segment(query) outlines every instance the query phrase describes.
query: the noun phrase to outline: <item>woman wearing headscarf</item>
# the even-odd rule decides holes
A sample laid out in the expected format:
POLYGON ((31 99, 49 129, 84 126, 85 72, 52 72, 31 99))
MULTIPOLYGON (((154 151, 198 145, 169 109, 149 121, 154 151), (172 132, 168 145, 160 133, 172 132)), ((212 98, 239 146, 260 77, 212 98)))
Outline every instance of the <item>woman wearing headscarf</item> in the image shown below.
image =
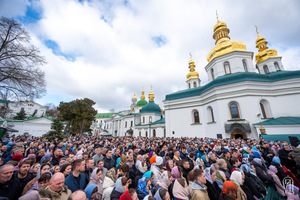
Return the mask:
POLYGON ((35 176, 37 175, 37 171, 38 171, 41 165, 39 164, 41 163, 36 163, 32 165, 29 171, 31 173, 35 176))
POLYGON ((96 168, 95 168, 92 173, 90 178, 90 182, 87 184, 89 185, 93 184, 97 186, 98 190, 96 195, 96 199, 100 199, 102 198, 103 190, 103 183, 101 179, 103 171, 102 169, 96 168))
MULTIPOLYGON (((237 196, 238 200, 247 200, 247 197, 245 193, 241 187, 242 184, 243 186, 244 181, 242 172, 236 170, 234 171, 233 171, 230 177, 230 180, 234 182, 237 192, 237 196)), ((223 186, 224 188, 224 185, 223 186)))
POLYGON ((188 186, 186 182, 185 178, 180 178, 175 180, 173 188, 173 192, 174 200, 187 200, 189 199, 189 195, 188 186))
POLYGON ((230 176, 230 173, 227 167, 227 164, 225 160, 223 159, 218 159, 217 163, 219 166, 219 171, 224 173, 225 175, 227 180, 229 180, 230 176))
POLYGON ((136 188, 138 184, 139 179, 143 177, 143 176, 147 170, 147 163, 145 162, 141 162, 141 163, 137 165, 137 171, 135 177, 133 181, 133 187, 136 188))
POLYGON ((223 185, 223 189, 221 194, 220 195, 218 199, 221 200, 237 200, 237 190, 235 185, 233 181, 225 181, 223 185))
POLYGON ((266 184, 269 186, 274 186, 274 182, 272 177, 267 170, 262 163, 261 159, 255 158, 254 158, 252 162, 253 166, 255 167, 257 176, 266 184))
POLYGON ((98 192, 98 189, 96 185, 94 184, 90 184, 92 185, 88 185, 85 189, 84 192, 85 192, 88 199, 89 200, 93 199, 96 200, 101 200, 101 198, 98 198, 96 193, 98 192))
POLYGON ((286 187, 286 190, 287 200, 298 200, 300 199, 299 196, 299 188, 294 185, 290 184, 289 183, 286 187))
POLYGON ((204 168, 209 167, 210 167, 209 160, 207 155, 202 155, 201 158, 204 162, 204 167, 203 165, 204 168))
POLYGON ((131 182, 127 179, 128 178, 123 176, 123 177, 118 178, 115 184, 115 186, 111 194, 111 200, 118 200, 123 193, 127 190, 128 190, 128 187, 130 183, 131 182))
POLYGON ((280 159, 278 156, 274 156, 272 160, 271 165, 275 166, 277 169, 277 173, 276 173, 280 180, 281 182, 286 176, 286 175, 282 167, 280 159))
POLYGON ((111 168, 111 169, 107 171, 106 175, 103 182, 103 191, 102 200, 111 200, 111 194, 115 186, 115 184, 117 177, 116 168, 111 168))
MULTIPOLYGON (((266 192, 265 191, 263 184, 262 186, 253 181, 250 176, 250 170, 248 165, 246 164, 242 164, 240 168, 244 173, 244 177, 245 177, 244 181, 244 185, 246 185, 250 190, 256 198, 264 198, 264 197, 261 193, 262 193, 266 192), (260 194, 260 190, 261 192, 260 194)), ((246 194, 247 196, 247 193, 246 194)))
POLYGON ((206 178, 207 182, 206 180, 207 191, 210 199, 218 199, 219 196, 222 191, 219 187, 216 181, 216 172, 210 167, 211 168, 207 168, 204 170, 206 178))
POLYGON ((137 191, 138 199, 141 200, 142 200, 148 195, 152 196, 151 188, 152 190, 151 184, 151 180, 147 177, 142 177, 138 182, 138 186, 136 190, 137 191))
POLYGON ((279 195, 283 197, 286 196, 285 193, 285 189, 282 184, 279 178, 276 174, 277 174, 277 168, 275 166, 271 165, 269 167, 270 171, 270 175, 272 176, 275 183, 275 187, 279 195))
POLYGON ((174 167, 173 168, 171 172, 172 178, 172 182, 169 188, 169 193, 172 200, 173 197, 173 187, 176 179, 184 177, 183 176, 182 168, 180 166, 176 166, 174 167))

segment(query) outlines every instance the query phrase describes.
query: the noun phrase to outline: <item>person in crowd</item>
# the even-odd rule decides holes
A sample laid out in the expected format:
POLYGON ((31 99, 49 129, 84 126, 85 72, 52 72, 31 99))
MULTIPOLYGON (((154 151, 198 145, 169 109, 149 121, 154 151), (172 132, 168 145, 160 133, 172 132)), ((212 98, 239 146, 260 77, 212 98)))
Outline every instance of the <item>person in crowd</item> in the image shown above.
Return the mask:
POLYGON ((138 200, 138 197, 136 191, 132 188, 131 188, 127 190, 120 196, 119 200, 138 200))
POLYGON ((94 164, 96 165, 98 160, 101 159, 103 159, 102 151, 102 147, 99 146, 95 148, 95 154, 92 158, 94 159, 94 164))
POLYGON ((151 165, 150 171, 153 172, 154 176, 154 185, 156 185, 159 179, 159 177, 161 177, 163 166, 163 158, 159 156, 156 156, 155 162, 156 160, 156 162, 151 165))
POLYGON ((90 158, 86 159, 86 162, 84 174, 86 178, 86 182, 89 183, 91 174, 92 174, 94 167, 94 160, 93 158, 90 158))
POLYGON ((133 181, 133 187, 136 188, 138 184, 138 180, 143 177, 143 176, 147 170, 147 163, 145 162, 143 162, 138 165, 134 180, 133 181))
POLYGON ((128 190, 128 186, 131 184, 131 180, 126 177, 122 176, 124 177, 119 177, 116 182, 115 185, 115 186, 111 194, 111 200, 115 200, 119 199, 122 194, 127 190, 128 190))
POLYGON ((195 169, 193 173, 194 177, 194 181, 191 186, 192 191, 191 192, 191 200, 197 200, 201 199, 205 200, 209 200, 209 198, 206 186, 205 187, 206 179, 205 174, 203 170, 199 169, 195 169))
POLYGON ((68 164, 72 164, 72 163, 75 159, 75 154, 71 152, 71 153, 68 154, 66 160, 66 161, 68 164))
POLYGON ((102 199, 98 197, 96 199, 96 197, 98 193, 98 188, 95 184, 91 184, 87 186, 84 191, 85 191, 87 198, 89 200, 102 199))
POLYGON ((136 190, 137 191, 138 199, 141 200, 142 200, 148 195, 152 196, 152 190, 151 192, 152 188, 151 181, 148 177, 142 177, 138 182, 138 186, 136 190))
POLYGON ((37 174, 37 170, 38 171, 41 165, 39 164, 41 163, 34 163, 31 167, 29 171, 29 173, 30 173, 34 176, 38 175, 37 174))
POLYGON ((112 169, 108 170, 104 179, 103 186, 103 191, 102 200, 110 200, 111 198, 111 194, 115 186, 115 183, 117 179, 117 169, 115 168, 110 168, 112 169))
POLYGON ((87 199, 87 195, 86 195, 85 191, 81 190, 76 190, 78 191, 73 192, 68 199, 69 200, 85 200, 87 199))
POLYGON ((212 169, 212 167, 208 168, 207 168, 204 170, 206 179, 206 184, 208 194, 210 199, 218 199, 219 196, 222 191, 221 190, 216 181, 216 174, 215 170, 212 169))
POLYGON ((65 185, 68 186, 68 190, 69 189, 73 192, 80 189, 83 190, 86 186, 86 179, 84 174, 83 173, 85 170, 85 161, 82 159, 78 159, 72 162, 72 173, 66 177, 65 181, 65 185))
POLYGON ((97 186, 97 190, 96 199, 100 199, 102 198, 103 190, 103 181, 101 179, 103 172, 103 170, 98 168, 95 168, 92 173, 90 179, 89 184, 87 185, 89 185, 93 184, 97 186))
POLYGON ((174 200, 188 200, 190 198, 189 195, 188 186, 186 180, 183 178, 179 178, 174 181, 173 191, 172 189, 172 191, 174 198, 174 200))
POLYGON ((116 167, 116 163, 114 159, 112 157, 112 150, 109 149, 106 153, 106 155, 104 159, 104 167, 108 170, 109 170, 114 167, 116 167))
POLYGON ((220 172, 225 174, 226 179, 229 180, 230 176, 230 173, 227 167, 227 164, 225 160, 224 159, 220 159, 217 161, 218 167, 219 165, 219 170, 220 172))
POLYGON ((58 172, 60 172, 61 168, 60 165, 55 165, 57 166, 53 166, 50 170, 51 173, 54 174, 58 172))
POLYGON ((232 181, 225 181, 223 185, 223 189, 221 194, 220 195, 218 199, 221 200, 236 200, 237 198, 237 190, 234 182, 232 181))
POLYGON ((62 157, 63 153, 61 149, 60 148, 56 148, 54 151, 53 156, 51 162, 51 164, 55 166, 55 165, 59 165, 59 162, 62 157))
POLYGON ((163 188, 162 188, 155 194, 154 198, 157 200, 170 200, 170 195, 168 191, 169 190, 167 190, 163 188))
MULTIPOLYGON (((233 171, 230 177, 230 181, 233 181, 235 185, 235 187, 237 191, 237 199, 240 200, 247 200, 247 196, 241 187, 244 183, 244 180, 243 173, 237 170, 236 170, 234 171, 233 171)), ((224 188, 224 185, 223 186, 224 188)))
POLYGON ((39 188, 39 190, 38 191, 41 198, 48 198, 52 200, 65 200, 69 198, 72 193, 71 190, 69 190, 67 186, 64 185, 65 181, 65 177, 62 173, 58 172, 59 173, 54 174, 51 178, 48 186, 39 188))
POLYGON ((298 200, 300 199, 299 194, 299 188, 292 184, 288 184, 286 187, 286 192, 287 200, 298 200))
POLYGON ((29 172, 31 161, 26 158, 23 158, 19 163, 18 167, 18 171, 15 172, 16 177, 20 182, 22 190, 23 190, 27 183, 31 181, 34 177, 33 174, 29 173, 29 172))
POLYGON ((103 173, 102 174, 101 180, 103 181, 105 177, 107 171, 108 171, 104 166, 104 160, 103 159, 99 159, 97 162, 96 166, 98 167, 96 168, 102 169, 103 173))
POLYGON ((0 197, 5 197, 9 199, 10 200, 16 200, 20 197, 22 193, 22 188, 19 179, 13 177, 14 167, 14 166, 10 164, 6 164, 0 167, 0 197))
POLYGON ((275 183, 275 187, 279 195, 283 197, 286 196, 285 193, 285 189, 282 184, 278 176, 276 175, 278 171, 276 167, 272 165, 270 165, 269 168, 270 169, 269 173, 272 177, 275 183))
POLYGON ((174 152, 173 161, 175 166, 181 166, 181 160, 182 160, 180 156, 180 151, 179 150, 175 150, 174 152))
POLYGON ((72 165, 67 163, 67 164, 62 165, 60 172, 64 174, 65 175, 65 179, 72 171, 72 165))

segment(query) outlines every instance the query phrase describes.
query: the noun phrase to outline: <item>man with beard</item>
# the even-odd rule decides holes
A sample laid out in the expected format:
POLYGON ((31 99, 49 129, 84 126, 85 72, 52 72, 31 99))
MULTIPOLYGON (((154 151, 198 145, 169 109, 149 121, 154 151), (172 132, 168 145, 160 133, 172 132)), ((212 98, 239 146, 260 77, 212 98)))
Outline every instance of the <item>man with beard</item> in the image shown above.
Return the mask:
POLYGON ((94 159, 92 158, 88 158, 86 161, 86 165, 84 175, 85 173, 86 178, 86 182, 89 183, 91 174, 92 174, 94 167, 94 159))
POLYGON ((6 197, 11 200, 17 200, 21 195, 22 191, 21 186, 19 180, 13 177, 14 167, 14 166, 10 164, 7 164, 0 167, 0 197, 6 197))
POLYGON ((27 159, 23 161, 20 161, 18 168, 17 174, 16 175, 16 179, 18 179, 20 183, 22 190, 23 190, 25 186, 26 186, 28 182, 32 180, 34 177, 35 176, 31 173, 29 173, 29 170, 31 166, 31 161, 27 159))
POLYGON ((61 149, 60 148, 56 148, 54 151, 53 156, 51 162, 51 163, 53 166, 58 165, 59 165, 60 158, 62 157, 63 153, 61 149))

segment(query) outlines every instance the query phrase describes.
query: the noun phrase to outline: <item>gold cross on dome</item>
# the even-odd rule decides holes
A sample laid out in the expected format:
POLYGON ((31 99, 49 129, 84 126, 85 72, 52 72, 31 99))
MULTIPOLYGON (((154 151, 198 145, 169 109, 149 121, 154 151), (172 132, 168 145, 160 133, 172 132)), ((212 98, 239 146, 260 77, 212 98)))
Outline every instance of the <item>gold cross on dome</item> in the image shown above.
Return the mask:
POLYGON ((217 21, 219 21, 218 17, 218 13, 216 9, 216 13, 217 21))
POLYGON ((192 60, 192 55, 190 51, 189 56, 190 54, 190 60, 192 60))

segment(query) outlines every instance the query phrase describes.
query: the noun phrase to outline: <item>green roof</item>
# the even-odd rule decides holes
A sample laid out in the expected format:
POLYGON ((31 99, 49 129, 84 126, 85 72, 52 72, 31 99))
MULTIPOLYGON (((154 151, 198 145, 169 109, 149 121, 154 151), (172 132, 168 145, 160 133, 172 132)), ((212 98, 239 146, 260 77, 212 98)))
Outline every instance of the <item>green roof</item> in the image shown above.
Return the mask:
POLYGON ((296 136, 300 141, 300 134, 279 134, 267 135, 269 134, 264 135, 262 134, 261 136, 264 140, 269 141, 274 141, 274 142, 278 140, 282 142, 284 140, 285 140, 289 143, 290 143, 289 138, 289 136, 296 136))
POLYGON ((98 118, 111 118, 114 116, 112 115, 116 113, 98 113, 98 115, 97 113, 95 117, 98 118))
POLYGON ((178 99, 195 96, 199 95, 215 87, 230 84, 246 81, 268 82, 273 82, 283 80, 296 78, 300 78, 300 70, 296 70, 298 71, 279 71, 267 74, 261 74, 250 72, 242 72, 230 74, 222 76, 219 77, 214 80, 203 86, 180 91, 170 94, 166 95, 165 101, 166 100, 173 100, 178 99))
POLYGON ((161 119, 156 121, 152 123, 146 124, 141 124, 135 126, 145 126, 150 125, 161 124, 165 124, 165 118, 161 118, 161 119))
POLYGON ((146 105, 147 104, 149 103, 145 100, 139 100, 136 105, 135 107, 142 107, 146 105))
MULTIPOLYGON (((265 121, 262 122, 262 125, 289 125, 300 124, 300 117, 279 117, 277 118, 269 119, 265 121)), ((252 124, 255 125, 260 125, 260 123, 254 123, 256 124, 252 124)))
POLYGON ((14 101, 4 100, 0 99, 0 103, 10 103, 14 101))
POLYGON ((11 122, 23 122, 32 120, 36 119, 45 118, 49 120, 53 121, 53 118, 49 116, 45 116, 41 117, 28 117, 27 119, 23 120, 8 119, 1 120, 0 123, 1 125, 4 121, 11 122))
POLYGON ((159 106, 155 103, 151 101, 147 104, 148 105, 143 106, 140 112, 141 113, 161 113, 161 110, 159 106))

